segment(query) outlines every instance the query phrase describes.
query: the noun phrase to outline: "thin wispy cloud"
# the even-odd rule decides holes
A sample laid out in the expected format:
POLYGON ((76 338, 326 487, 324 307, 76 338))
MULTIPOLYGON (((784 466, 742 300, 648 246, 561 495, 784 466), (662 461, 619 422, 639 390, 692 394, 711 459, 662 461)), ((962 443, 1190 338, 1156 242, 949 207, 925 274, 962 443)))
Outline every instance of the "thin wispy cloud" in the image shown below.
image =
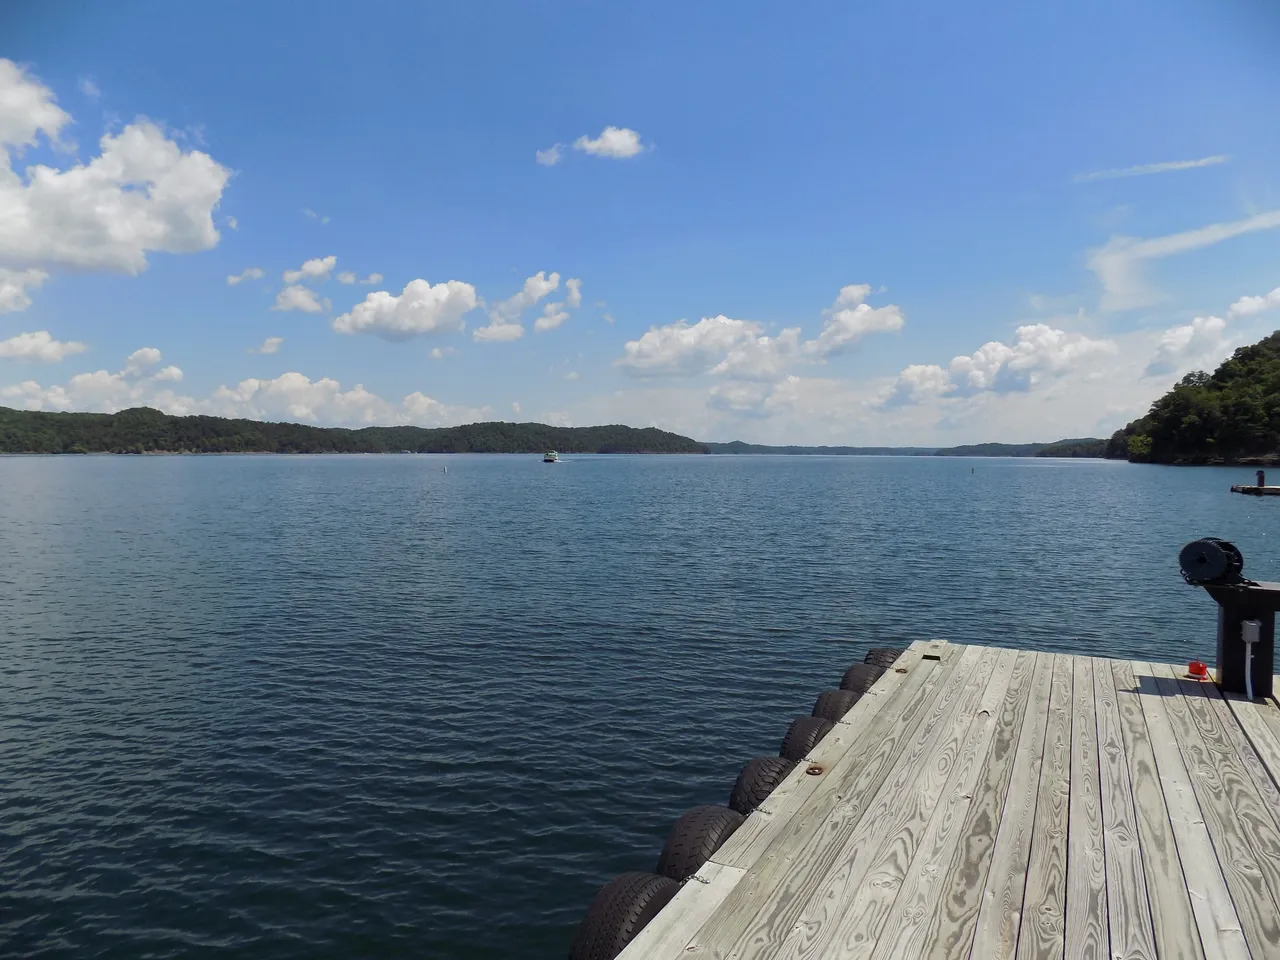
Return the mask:
POLYGON ((1147 287, 1140 268, 1144 262, 1199 249, 1245 234, 1280 227, 1280 210, 1273 210, 1236 221, 1212 224, 1180 233, 1146 239, 1120 236, 1114 237, 1105 245, 1090 252, 1088 264, 1103 285, 1102 309, 1107 310, 1131 309, 1157 302, 1159 298, 1147 287))
POLYGON ((1170 161, 1133 166, 1125 168, 1110 169, 1079 174, 1074 177, 1075 182, 1084 182, 1125 178, 1188 170, 1212 166, 1228 162, 1230 157, 1226 155, 1214 155, 1194 160, 1170 161))

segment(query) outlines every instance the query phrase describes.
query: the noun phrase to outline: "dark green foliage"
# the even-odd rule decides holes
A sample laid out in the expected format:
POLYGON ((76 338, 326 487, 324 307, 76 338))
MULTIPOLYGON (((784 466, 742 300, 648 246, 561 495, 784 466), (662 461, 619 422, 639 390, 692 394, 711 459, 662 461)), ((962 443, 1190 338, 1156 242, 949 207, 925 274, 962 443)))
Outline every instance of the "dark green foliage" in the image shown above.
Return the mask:
POLYGON ((1041 457, 1076 458, 1106 458, 1109 445, 1109 440, 1094 438, 1082 438, 1078 439, 1066 439, 1047 445, 1035 455, 1041 457))
POLYGON ((982 443, 938 449, 935 455, 942 456, 971 456, 1028 457, 1036 456, 1048 445, 1043 443, 1012 444, 998 443, 982 443))
POLYGON ((1257 343, 1239 349, 1211 375, 1200 370, 1188 374, 1154 404, 1146 416, 1131 423, 1111 438, 1108 455, 1125 455, 1135 462, 1182 463, 1274 462, 1280 458, 1280 331, 1257 343))
POLYGON ((706 453, 706 447, 688 438, 654 428, 637 429, 621 425, 569 428, 539 424, 483 423, 448 428, 372 427, 355 430, 202 416, 172 417, 150 408, 134 408, 111 414, 30 412, 0 407, 0 453, 128 453, 173 452, 208 453, 264 452, 271 453, 540 453, 551 448, 563 453, 706 453))

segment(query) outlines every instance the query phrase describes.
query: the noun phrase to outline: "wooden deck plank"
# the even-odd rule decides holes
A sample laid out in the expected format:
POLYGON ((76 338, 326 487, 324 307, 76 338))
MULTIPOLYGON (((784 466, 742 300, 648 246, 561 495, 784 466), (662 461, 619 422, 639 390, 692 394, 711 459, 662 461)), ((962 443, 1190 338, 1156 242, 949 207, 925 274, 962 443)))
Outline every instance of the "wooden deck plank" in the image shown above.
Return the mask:
MULTIPOLYGON (((947 900, 961 917, 964 909, 957 907, 981 888, 980 908, 975 919, 971 948, 957 954, 951 949, 952 938, 940 938, 932 948, 929 960, 943 960, 971 956, 976 960, 1013 960, 1017 944, 1032 843, 1032 828, 1036 812, 1055 661, 1053 654, 1037 654, 1035 681, 1024 715, 1009 785, 1003 805, 993 809, 995 843, 984 888, 974 876, 974 890, 967 889, 969 878, 964 872, 957 875, 958 886, 948 891, 947 900)), ((961 925, 954 939, 955 944, 965 945, 961 925)))
POLYGON ((1225 697, 1232 711, 1274 784, 1280 785, 1280 709, 1270 699, 1250 702, 1243 694, 1225 693, 1225 697))
MULTIPOLYGON (((1136 838, 1143 868, 1146 898, 1149 905, 1156 953, 1160 960, 1202 960, 1205 954, 1200 941, 1165 799, 1132 665, 1126 661, 1110 661, 1137 832, 1136 838)), ((1111 821, 1104 806, 1104 826, 1109 830, 1111 821)), ((1114 882, 1109 875, 1108 894, 1115 892, 1114 882)), ((1108 869, 1112 867, 1111 854, 1108 850, 1108 869)))
POLYGON ((751 867, 791 824, 792 819, 802 811, 806 816, 818 810, 809 801, 824 781, 857 775, 864 749, 869 743, 880 740, 899 719, 903 699, 914 697, 923 684, 940 679, 932 672, 940 666, 936 660, 922 661, 924 653, 937 651, 937 642, 916 641, 897 661, 893 670, 887 671, 853 707, 833 732, 815 747, 810 759, 827 767, 824 777, 808 776, 800 764, 776 789, 712 857, 717 862, 730 866, 751 867))
POLYGON ((859 763, 848 768, 849 778, 821 777, 822 787, 798 813, 788 818, 771 843, 748 868, 748 872, 718 911, 710 918, 687 957, 765 956, 791 933, 813 887, 826 874, 866 812, 875 792, 906 748, 953 705, 982 657, 981 648, 964 646, 957 657, 939 662, 922 660, 919 671, 931 671, 938 683, 925 685, 911 698, 885 716, 892 721, 878 728, 877 735, 869 739, 859 763))
POLYGON ((931 954, 935 945, 953 944, 952 956, 960 958, 968 955, 983 887, 1015 755, 1015 749, 1034 680, 1036 654, 1024 650, 1013 656, 1006 691, 1000 702, 986 701, 969 730, 970 743, 934 816, 907 873, 873 956, 887 960, 905 957, 920 958, 931 954), (991 726, 989 738, 983 727, 991 726))
POLYGON ((679 957, 706 921, 724 900, 746 871, 742 868, 708 862, 690 880, 685 883, 677 894, 618 956, 616 960, 656 960, 656 958, 679 957))
POLYGON ((1153 669, 1195 793, 1246 940, 1255 957, 1280 957, 1280 916, 1273 890, 1280 889, 1280 833, 1265 808, 1246 769, 1197 689, 1187 696, 1172 668, 1156 664, 1153 669))
MULTIPOLYGON (((1264 807, 1276 817, 1280 817, 1280 792, 1223 693, 1214 684, 1200 683, 1179 679, 1180 686, 1185 694, 1198 695, 1203 702, 1199 709, 1206 709, 1213 714, 1235 755, 1240 759, 1258 791, 1264 807)), ((1280 888, 1274 893, 1280 901, 1280 888)))
MULTIPOLYGON (((1022 914, 1016 949, 1016 960, 1061 960, 1064 949, 1064 927, 1066 892, 1068 818, 1070 787, 1073 670, 1070 656, 1055 655, 1048 719, 1022 914)), ((983 960, 975 952, 973 960, 983 960)))
POLYGON ((1103 960, 1108 956, 1109 936, 1106 920, 1107 900, 1103 828, 1099 776, 1099 761, 1093 663, 1089 658, 1077 657, 1074 661, 1072 736, 1070 782, 1065 940, 1065 960, 1103 960))
POLYGON ((1231 894, 1193 785, 1191 773, 1179 745, 1179 730, 1186 725, 1176 723, 1168 705, 1171 695, 1161 690, 1158 679, 1164 669, 1152 664, 1136 662, 1131 665, 1136 679, 1140 703, 1148 728, 1159 777, 1171 824, 1202 947, 1208 960, 1248 960, 1251 956, 1231 894))
POLYGON ((1252 702, 1182 679, 1174 667, 929 642, 915 644, 807 758, 826 770, 811 777, 800 766, 624 952, 621 960, 1015 960, 1280 960, 1280 709, 1272 699, 1252 702))
POLYGON ((1106 913, 1111 956, 1134 960, 1156 960, 1156 948, 1147 891, 1148 883, 1141 855, 1130 773, 1130 759, 1125 746, 1116 687, 1111 662, 1104 660, 1094 660, 1094 699, 1096 714, 1106 887, 1106 913))
POLYGON ((866 956, 910 862, 948 778, 961 754, 966 734, 979 711, 989 684, 997 681, 1008 687, 1008 670, 996 670, 1006 652, 990 648, 981 652, 978 664, 953 702, 942 706, 921 731, 911 749, 901 754, 890 775, 882 780, 864 817, 844 844, 834 867, 820 882, 811 887, 801 918, 780 948, 766 954, 743 951, 742 960, 765 956, 782 960, 838 956, 843 960, 866 956))

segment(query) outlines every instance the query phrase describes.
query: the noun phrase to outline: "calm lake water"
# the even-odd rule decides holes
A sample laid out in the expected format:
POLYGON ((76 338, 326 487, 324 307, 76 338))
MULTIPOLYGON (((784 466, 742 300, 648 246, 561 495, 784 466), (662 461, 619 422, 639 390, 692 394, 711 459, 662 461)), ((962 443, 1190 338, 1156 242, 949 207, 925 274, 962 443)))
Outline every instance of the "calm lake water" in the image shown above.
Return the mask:
POLYGON ((1229 495, 1230 482, 1252 482, 1252 469, 1142 467, 1110 462, 885 458, 574 457, 551 467, 530 456, 250 457, 0 457, 0 955, 32 957, 561 958, 595 889, 618 871, 652 868, 670 824, 691 804, 723 801, 743 761, 776 751, 783 730, 871 646, 928 638, 1180 662, 1214 655, 1215 606, 1177 576, 1178 548, 1202 534, 1235 540, 1253 577, 1280 580, 1280 501, 1229 495))

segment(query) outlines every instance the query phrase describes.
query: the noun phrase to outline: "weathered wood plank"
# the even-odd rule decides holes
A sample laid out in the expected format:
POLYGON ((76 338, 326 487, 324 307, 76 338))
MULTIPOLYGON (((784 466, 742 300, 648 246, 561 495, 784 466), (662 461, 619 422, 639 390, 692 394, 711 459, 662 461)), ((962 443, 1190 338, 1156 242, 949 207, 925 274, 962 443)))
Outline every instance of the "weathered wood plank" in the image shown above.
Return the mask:
MULTIPOLYGON (((1046 734, 1021 923, 1016 950, 1017 960, 1061 960, 1064 951, 1068 826, 1070 783, 1073 692, 1072 658, 1056 654, 1046 734)), ((974 960, 984 960, 975 953, 974 960)))
MULTIPOLYGON (((1112 661, 1111 666, 1137 830, 1138 849, 1142 860, 1146 897, 1149 902, 1156 952, 1161 960, 1202 960, 1205 956, 1197 929, 1174 837, 1174 830, 1166 803, 1132 665, 1126 661, 1112 661)), ((1111 820, 1104 806, 1104 826, 1110 831, 1111 820)), ((1108 892, 1114 894, 1114 882, 1109 873, 1108 892)), ((1111 853, 1108 849, 1108 869, 1112 870, 1111 853)))
POLYGON ((618 956, 617 960, 661 960, 680 957, 709 917, 722 902, 745 873, 745 869, 707 862, 696 875, 684 884, 678 893, 618 956))
POLYGON ((820 883, 814 885, 801 918, 780 948, 766 953, 742 952, 742 960, 766 956, 773 960, 794 960, 837 956, 844 960, 866 956, 900 887, 901 879, 917 848, 921 836, 962 751, 965 739, 990 684, 1000 684, 1000 698, 1009 681, 1008 670, 998 666, 1010 652, 992 648, 982 651, 978 665, 952 706, 924 727, 911 749, 902 754, 890 775, 882 781, 865 816, 843 846, 835 866, 820 883))
POLYGON ((1037 655, 1024 650, 1013 658, 1006 692, 1001 703, 986 701, 982 707, 991 711, 985 719, 981 710, 971 726, 966 751, 930 824, 908 871, 874 953, 874 958, 920 958, 937 955, 942 944, 951 944, 951 957, 962 958, 968 955, 987 870, 1015 756, 1015 750, 1034 680, 1037 655), (987 742, 984 727, 990 725, 989 749, 979 752, 987 742))
POLYGON ((1053 654, 1037 654, 1035 681, 1023 718, 1012 772, 1004 803, 993 810, 993 825, 997 830, 985 887, 974 877, 974 888, 968 888, 969 877, 964 873, 957 874, 957 884, 948 891, 947 901, 961 918, 965 903, 981 889, 980 908, 975 919, 971 951, 965 940, 962 926, 958 927, 954 938, 942 937, 931 948, 930 960, 948 960, 970 956, 977 960, 1012 960, 1016 951, 1032 843, 1032 827, 1036 813, 1055 662, 1053 654), (965 947, 964 952, 954 952, 953 944, 965 947))
MULTIPOLYGON (((1280 817, 1280 792, 1228 702, 1215 684, 1191 682, 1180 678, 1179 683, 1185 695, 1197 695, 1203 703, 1192 707, 1193 711, 1207 709, 1221 727, 1227 743, 1241 761, 1257 789, 1265 807, 1275 817, 1280 817)), ((1277 899, 1280 900, 1280 890, 1276 890, 1277 899)))
POLYGON ((1093 660, 1077 656, 1074 660, 1073 701, 1065 935, 1065 957, 1069 960, 1102 960, 1108 956, 1109 938, 1106 921, 1107 898, 1096 720, 1093 680, 1093 660))
POLYGON ((810 759, 827 767, 827 772, 821 777, 808 776, 800 764, 712 857, 724 865, 750 868, 786 832, 825 813, 829 808, 810 802, 820 787, 831 783, 842 784, 845 778, 856 777, 861 769, 868 746, 884 741, 889 731, 901 721, 905 708, 926 686, 945 679, 946 673, 935 673, 941 666, 935 661, 922 661, 923 654, 935 644, 917 641, 896 662, 894 670, 887 671, 853 707, 833 732, 815 747, 810 759))
POLYGON ((1147 725, 1165 801, 1169 812, 1175 840, 1202 946, 1207 960, 1248 960, 1251 956, 1236 909, 1196 795, 1190 772, 1179 745, 1179 730, 1185 723, 1175 723, 1168 702, 1177 693, 1169 694, 1161 690, 1159 676, 1169 676, 1165 668, 1135 661, 1132 665, 1140 694, 1139 699, 1147 725))
POLYGON ((1157 952, 1147 891, 1148 882, 1139 847, 1139 838, 1130 773, 1130 759, 1126 750, 1116 687, 1111 662, 1095 659, 1093 666, 1099 764, 1099 778, 1103 831, 1107 918, 1111 956, 1132 960, 1155 960, 1157 952))
POLYGON ((846 841, 862 821, 877 790, 910 744, 914 743, 952 709, 983 656, 981 648, 965 646, 959 656, 939 662, 923 661, 920 670, 929 671, 941 682, 927 685, 885 715, 891 722, 876 726, 857 765, 845 771, 853 777, 836 779, 824 774, 822 789, 782 826, 764 852, 748 865, 748 873, 705 926, 697 947, 685 955, 689 957, 765 956, 791 933, 812 889, 838 859, 846 841))
POLYGON ((1227 693, 1225 698, 1256 753, 1274 784, 1280 785, 1280 709, 1270 700, 1249 701, 1244 695, 1227 693))
POLYGON ((1187 770, 1247 943, 1255 956, 1267 957, 1280 956, 1280 913, 1273 891, 1280 890, 1280 832, 1263 804, 1248 773, 1220 725, 1207 708, 1207 702, 1198 689, 1185 694, 1172 668, 1158 665, 1153 668, 1187 770))

